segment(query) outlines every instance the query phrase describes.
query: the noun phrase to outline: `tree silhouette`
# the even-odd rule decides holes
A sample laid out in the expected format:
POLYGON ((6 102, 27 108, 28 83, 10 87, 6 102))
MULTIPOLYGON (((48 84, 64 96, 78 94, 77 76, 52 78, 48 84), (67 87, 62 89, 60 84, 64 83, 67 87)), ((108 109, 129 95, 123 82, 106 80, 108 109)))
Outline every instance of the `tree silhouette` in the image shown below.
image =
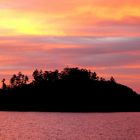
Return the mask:
POLYGON ((59 71, 57 70, 53 71, 46 71, 43 73, 43 77, 45 81, 50 82, 54 82, 58 80, 59 80, 59 71))
POLYGON ((15 73, 10 80, 10 81, 12 87, 25 85, 29 80, 28 76, 25 75, 20 72, 16 75, 15 73))
POLYGON ((77 80, 75 81, 79 80, 77 81, 84 80, 89 80, 90 78, 90 76, 91 72, 85 69, 79 69, 78 67, 74 68, 67 68, 69 67, 65 68, 64 69, 61 73, 61 79, 66 80, 77 80))
POLYGON ((43 71, 41 69, 40 71, 36 69, 33 73, 32 75, 34 79, 33 82, 36 83, 41 83, 42 82, 44 78, 43 77, 43 71))
POLYGON ((103 81, 101 82, 106 81, 105 78, 101 77, 100 76, 100 81, 103 81))
POLYGON ((116 82, 113 76, 111 76, 110 81, 114 83, 116 83, 116 82))
POLYGON ((92 74, 91 72, 91 79, 94 80, 99 80, 99 78, 96 73, 97 72, 93 72, 92 74))

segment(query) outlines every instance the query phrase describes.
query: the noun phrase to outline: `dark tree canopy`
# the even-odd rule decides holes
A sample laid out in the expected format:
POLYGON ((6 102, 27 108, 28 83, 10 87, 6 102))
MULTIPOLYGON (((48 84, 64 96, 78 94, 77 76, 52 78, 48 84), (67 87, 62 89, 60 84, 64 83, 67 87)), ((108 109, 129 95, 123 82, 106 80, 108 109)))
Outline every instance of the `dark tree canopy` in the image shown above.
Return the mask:
POLYGON ((21 86, 27 84, 28 80, 29 80, 28 76, 25 75, 20 72, 16 75, 15 73, 10 80, 11 86, 13 87, 17 86, 21 86))
POLYGON ((75 68, 63 68, 65 69, 61 72, 60 76, 61 74, 61 79, 68 80, 80 80, 78 81, 83 80, 89 80, 91 75, 91 72, 85 69, 80 69, 77 67, 75 68))

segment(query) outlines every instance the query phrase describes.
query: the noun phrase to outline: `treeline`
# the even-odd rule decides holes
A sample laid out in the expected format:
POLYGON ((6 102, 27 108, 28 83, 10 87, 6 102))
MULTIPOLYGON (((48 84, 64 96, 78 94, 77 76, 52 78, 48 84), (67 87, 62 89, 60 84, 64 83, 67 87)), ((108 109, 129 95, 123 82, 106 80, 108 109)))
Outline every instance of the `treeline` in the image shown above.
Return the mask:
POLYGON ((45 83, 51 83, 59 81, 105 81, 116 82, 114 78, 111 76, 109 80, 104 79, 106 78, 100 77, 95 73, 97 72, 91 72, 90 70, 84 69, 79 69, 78 67, 74 68, 70 68, 66 67, 60 73, 58 70, 52 71, 47 71, 37 70, 37 69, 32 73, 33 79, 33 81, 29 83, 29 78, 28 76, 23 74, 20 71, 18 74, 14 74, 10 79, 10 85, 6 85, 5 82, 5 77, 2 81, 2 89, 6 90, 7 89, 18 87, 21 87, 27 85, 39 84, 38 85, 45 83))
POLYGON ((138 94, 128 87, 117 83, 113 77, 108 80, 102 77, 99 77, 96 73, 86 69, 79 69, 78 67, 74 68, 70 68, 66 67, 61 71, 56 70, 52 71, 48 71, 36 70, 32 73, 33 78, 32 82, 29 82, 29 78, 25 75, 20 72, 12 76, 10 80, 10 85, 7 86, 5 83, 5 79, 2 80, 3 85, 0 94, 0 110, 36 111, 83 111, 81 112, 90 111, 88 112, 95 111, 140 111, 140 97, 138 94))

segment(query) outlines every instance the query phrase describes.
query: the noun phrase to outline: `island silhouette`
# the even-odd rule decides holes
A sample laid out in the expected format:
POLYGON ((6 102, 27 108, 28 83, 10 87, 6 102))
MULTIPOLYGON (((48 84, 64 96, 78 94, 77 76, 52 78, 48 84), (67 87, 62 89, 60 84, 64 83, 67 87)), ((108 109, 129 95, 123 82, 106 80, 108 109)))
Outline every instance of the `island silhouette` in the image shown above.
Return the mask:
POLYGON ((99 77, 96 72, 92 72, 86 69, 81 69, 77 67, 71 68, 67 67, 60 71, 56 70, 52 71, 34 70, 33 75, 32 73, 33 79, 29 84, 29 78, 25 75, 20 72, 12 76, 10 80, 10 85, 6 85, 4 78, 2 81, 2 88, 0 91, 0 111, 37 111, 60 112, 106 112, 129 111, 140 111, 140 95, 138 94, 130 88, 124 85, 117 83, 115 79, 112 77, 108 80, 102 77, 99 77))

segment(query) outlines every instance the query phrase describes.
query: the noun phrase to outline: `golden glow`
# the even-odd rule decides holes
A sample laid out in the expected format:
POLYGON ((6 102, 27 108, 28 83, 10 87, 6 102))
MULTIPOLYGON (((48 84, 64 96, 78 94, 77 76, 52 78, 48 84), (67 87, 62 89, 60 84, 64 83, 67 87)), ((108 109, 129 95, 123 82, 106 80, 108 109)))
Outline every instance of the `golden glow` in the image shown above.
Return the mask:
MULTIPOLYGON (((95 0, 91 1, 92 0, 80 0, 82 1, 77 0, 74 2, 70 2, 62 0, 60 0, 60 3, 57 7, 56 2, 50 2, 47 0, 46 1, 32 0, 27 4, 26 2, 20 1, 20 3, 16 0, 12 1, 14 2, 7 0, 9 1, 0 1, 1 4, 0 9, 0 27, 1 35, 5 36, 8 35, 47 35, 54 36, 77 35, 81 35, 81 33, 82 32, 77 30, 80 26, 80 28, 84 28, 87 26, 91 26, 93 25, 98 28, 99 27, 98 22, 103 22, 107 20, 112 21, 116 20, 120 21, 125 19, 128 17, 140 17, 140 6, 138 1, 137 0, 125 2, 124 3, 120 2, 107 0, 106 4, 104 0, 98 0, 100 1, 95 0), (62 4, 64 3, 65 5, 62 4)), ((85 31, 82 35, 96 35, 96 33, 90 33, 85 30, 85 31)), ((102 30, 103 31, 99 33, 105 34, 106 31, 102 30)))
POLYGON ((32 15, 26 13, 25 14, 19 13, 16 12, 11 10, 12 11, 6 10, 0 10, 0 18, 1 16, 0 25, 0 29, 2 33, 3 36, 16 35, 56 35, 56 36, 60 35, 64 35, 64 33, 60 30, 58 29, 57 24, 51 23, 47 23, 47 20, 44 21, 46 21, 43 25, 40 21, 36 20, 39 18, 37 17, 35 17, 34 14, 32 15), (25 15, 27 14, 27 16, 25 15))

